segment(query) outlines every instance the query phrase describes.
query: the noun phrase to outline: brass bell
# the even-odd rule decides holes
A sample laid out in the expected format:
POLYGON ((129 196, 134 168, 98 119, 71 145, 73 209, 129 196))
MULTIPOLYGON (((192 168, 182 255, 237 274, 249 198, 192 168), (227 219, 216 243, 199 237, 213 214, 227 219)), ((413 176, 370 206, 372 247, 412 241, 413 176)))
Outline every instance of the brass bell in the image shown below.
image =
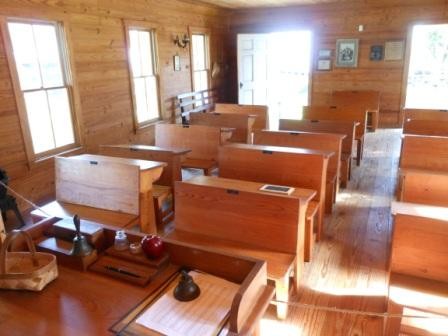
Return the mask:
POLYGON ((90 255, 93 251, 93 247, 90 245, 85 236, 82 235, 80 229, 80 219, 78 215, 73 216, 73 220, 76 230, 76 234, 74 238, 73 239, 73 245, 72 249, 70 253, 73 256, 86 256, 90 255))

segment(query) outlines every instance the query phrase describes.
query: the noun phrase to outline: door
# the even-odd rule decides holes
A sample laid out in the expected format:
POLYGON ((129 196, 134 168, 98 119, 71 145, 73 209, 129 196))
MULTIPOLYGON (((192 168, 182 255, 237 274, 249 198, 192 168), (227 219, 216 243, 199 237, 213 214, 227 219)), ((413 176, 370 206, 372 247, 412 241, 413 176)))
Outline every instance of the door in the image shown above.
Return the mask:
POLYGON ((239 104, 254 105, 267 105, 268 103, 267 99, 268 69, 267 61, 268 57, 268 34, 239 34, 237 42, 238 54, 238 74, 239 96, 239 104))

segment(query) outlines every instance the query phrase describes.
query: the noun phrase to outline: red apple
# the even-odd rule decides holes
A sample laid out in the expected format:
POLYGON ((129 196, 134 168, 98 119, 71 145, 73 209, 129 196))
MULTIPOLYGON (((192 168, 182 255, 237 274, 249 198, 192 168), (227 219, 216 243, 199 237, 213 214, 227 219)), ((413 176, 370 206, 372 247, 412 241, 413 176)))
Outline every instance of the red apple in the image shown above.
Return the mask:
POLYGON ((155 235, 147 235, 142 239, 141 243, 143 252, 145 253, 147 257, 154 259, 156 259, 162 256, 164 248, 163 247, 163 242, 159 236, 155 235))

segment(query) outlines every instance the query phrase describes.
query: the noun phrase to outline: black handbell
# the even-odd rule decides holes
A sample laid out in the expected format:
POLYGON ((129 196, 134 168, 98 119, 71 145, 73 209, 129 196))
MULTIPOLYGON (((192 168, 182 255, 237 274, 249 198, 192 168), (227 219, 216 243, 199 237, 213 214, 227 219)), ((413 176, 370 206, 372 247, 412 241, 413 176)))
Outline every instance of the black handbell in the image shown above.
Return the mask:
POLYGON ((73 246, 71 251, 70 254, 74 256, 86 256, 90 255, 93 251, 93 247, 89 244, 85 236, 82 235, 80 229, 80 219, 78 215, 73 216, 73 220, 76 230, 76 234, 74 238, 73 239, 73 246))
POLYGON ((196 283, 194 282, 192 277, 183 269, 181 272, 181 278, 178 285, 174 290, 174 297, 179 301, 186 302, 191 301, 199 297, 200 293, 200 289, 196 283))

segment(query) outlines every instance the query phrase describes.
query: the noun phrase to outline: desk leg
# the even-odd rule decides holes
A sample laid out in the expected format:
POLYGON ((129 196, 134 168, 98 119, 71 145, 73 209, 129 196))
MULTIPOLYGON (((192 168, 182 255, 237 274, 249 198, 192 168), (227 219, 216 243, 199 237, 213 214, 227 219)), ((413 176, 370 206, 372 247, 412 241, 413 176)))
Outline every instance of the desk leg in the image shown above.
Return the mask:
MULTIPOLYGON (((287 302, 289 298, 289 274, 283 277, 285 278, 275 280, 276 294, 276 300, 287 302)), ((277 301, 277 318, 283 320, 287 317, 288 307, 287 303, 278 303, 277 301)))
POLYGON ((151 234, 157 234, 157 229, 155 215, 152 188, 144 193, 140 193, 140 228, 141 232, 151 234))

